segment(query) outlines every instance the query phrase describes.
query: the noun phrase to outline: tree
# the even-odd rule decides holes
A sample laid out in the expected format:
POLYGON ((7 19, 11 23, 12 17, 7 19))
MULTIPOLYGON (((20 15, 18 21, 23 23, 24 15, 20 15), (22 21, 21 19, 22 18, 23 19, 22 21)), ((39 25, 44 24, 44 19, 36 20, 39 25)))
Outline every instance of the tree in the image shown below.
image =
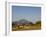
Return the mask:
POLYGON ((29 25, 33 26, 34 24, 31 22, 29 22, 29 25))
POLYGON ((41 21, 38 21, 37 20, 36 25, 40 25, 41 27, 41 21))
POLYGON ((13 23, 12 21, 12 27, 16 26, 15 25, 14 21, 13 23))
POLYGON ((13 27, 17 26, 17 22, 12 22, 12 27, 13 27))

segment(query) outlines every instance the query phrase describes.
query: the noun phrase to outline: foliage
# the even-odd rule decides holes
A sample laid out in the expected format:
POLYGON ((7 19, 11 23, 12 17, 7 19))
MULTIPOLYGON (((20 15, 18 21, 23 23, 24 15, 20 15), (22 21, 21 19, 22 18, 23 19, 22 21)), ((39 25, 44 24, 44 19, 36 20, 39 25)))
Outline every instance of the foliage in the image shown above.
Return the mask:
POLYGON ((12 28, 13 26, 12 30, 14 31, 15 30, 27 30, 25 29, 29 30, 27 29, 31 30, 33 29, 33 30, 37 29, 41 29, 41 21, 38 21, 34 24, 33 22, 29 22, 29 21, 24 20, 20 22, 19 23, 15 21, 16 22, 12 22, 12 28), (22 22, 23 22, 25 23, 21 23, 22 22), (26 21, 27 22, 25 22, 25 21, 26 21), (18 24, 19 24, 19 25, 18 26, 18 24))

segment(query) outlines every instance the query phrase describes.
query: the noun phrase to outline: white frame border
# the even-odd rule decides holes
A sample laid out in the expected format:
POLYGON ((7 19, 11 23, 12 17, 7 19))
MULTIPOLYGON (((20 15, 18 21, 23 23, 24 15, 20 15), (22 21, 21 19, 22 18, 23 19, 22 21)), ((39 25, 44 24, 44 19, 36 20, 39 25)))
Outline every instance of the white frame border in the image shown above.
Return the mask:
MULTIPOLYGON (((12 15, 11 11, 12 13, 11 9, 11 6, 14 5, 15 5, 19 6, 17 5, 22 6, 30 6, 41 7, 42 9, 42 11, 44 6, 42 5, 44 4, 38 4, 28 3, 24 3, 14 2, 16 3, 12 2, 7 2, 7 34, 12 33, 10 34, 15 34, 16 32, 20 32, 18 31, 14 31, 14 32, 10 30, 12 29, 11 26, 12 17, 11 17, 12 15)), ((36 31, 42 31, 44 29, 40 30, 35 30, 36 31)), ((41 10, 42 14, 41 12, 41 19, 42 17, 42 15, 43 11, 42 12, 41 10)), ((42 19, 40 20, 43 21, 42 19)), ((31 31, 30 29, 29 31, 31 31)), ((43 26, 42 27, 43 29, 43 26)), ((28 31, 28 30, 27 29, 27 31, 28 31)), ((33 31, 34 31, 34 30, 33 30, 33 31)))

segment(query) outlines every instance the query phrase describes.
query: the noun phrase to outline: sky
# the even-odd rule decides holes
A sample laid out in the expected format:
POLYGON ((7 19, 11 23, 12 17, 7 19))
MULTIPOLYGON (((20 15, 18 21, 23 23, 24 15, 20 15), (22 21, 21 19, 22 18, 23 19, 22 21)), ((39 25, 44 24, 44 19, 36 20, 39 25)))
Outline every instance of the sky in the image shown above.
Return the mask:
POLYGON ((29 6, 31 7, 25 6, 12 6, 12 21, 17 21, 21 19, 25 19, 29 21, 34 22, 41 20, 41 7, 37 7, 29 6))

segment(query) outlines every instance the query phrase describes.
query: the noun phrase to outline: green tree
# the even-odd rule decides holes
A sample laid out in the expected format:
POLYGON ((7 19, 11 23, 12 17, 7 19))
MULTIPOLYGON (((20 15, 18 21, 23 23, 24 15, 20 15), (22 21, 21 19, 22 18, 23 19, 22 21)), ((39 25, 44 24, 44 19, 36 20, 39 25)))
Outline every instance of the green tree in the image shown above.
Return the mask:
POLYGON ((41 21, 38 21, 34 24, 38 26, 39 24, 41 27, 41 21))

